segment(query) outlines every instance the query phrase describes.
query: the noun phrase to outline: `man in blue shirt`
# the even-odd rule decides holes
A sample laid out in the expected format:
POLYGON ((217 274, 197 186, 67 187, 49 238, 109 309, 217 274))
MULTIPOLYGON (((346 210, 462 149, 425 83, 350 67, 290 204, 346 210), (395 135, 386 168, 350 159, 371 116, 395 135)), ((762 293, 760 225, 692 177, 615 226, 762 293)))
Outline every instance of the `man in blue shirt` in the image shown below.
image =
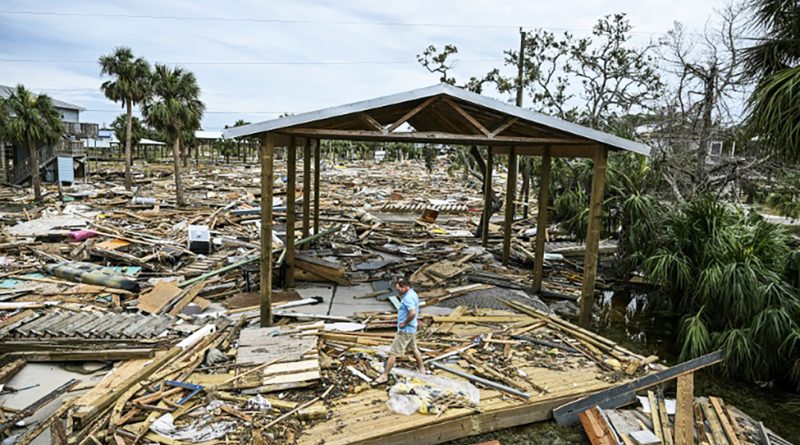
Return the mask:
POLYGON ((419 298, 416 292, 413 290, 409 281, 405 279, 398 279, 395 283, 395 288, 401 298, 398 314, 397 332, 391 345, 389 356, 383 374, 374 381, 375 385, 387 382, 389 374, 395 363, 397 356, 401 355, 408 351, 412 352, 416 360, 419 372, 423 374, 426 372, 424 365, 422 356, 416 344, 416 335, 418 323, 419 305, 419 298))

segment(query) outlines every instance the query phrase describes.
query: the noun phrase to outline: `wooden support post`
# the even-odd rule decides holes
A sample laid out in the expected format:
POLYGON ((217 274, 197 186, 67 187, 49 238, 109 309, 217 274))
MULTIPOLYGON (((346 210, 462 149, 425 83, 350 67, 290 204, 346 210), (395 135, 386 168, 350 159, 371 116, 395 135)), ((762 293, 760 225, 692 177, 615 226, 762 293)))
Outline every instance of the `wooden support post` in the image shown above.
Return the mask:
POLYGON ((674 443, 679 444, 691 444, 694 440, 694 414, 693 407, 694 399, 693 372, 677 377, 676 410, 674 425, 674 443))
POLYGON ((606 146, 598 146, 595 152, 590 200, 589 205, 589 218, 587 231, 585 257, 583 266, 584 270, 580 304, 579 325, 587 329, 591 324, 598 256, 598 250, 602 220, 602 211, 608 150, 606 146))
MULTIPOLYGON (((310 215, 311 193, 311 141, 308 137, 305 142, 303 154, 303 209, 302 213, 303 217, 302 226, 302 238, 308 238, 310 231, 310 215)), ((302 248, 307 248, 307 245, 302 248)))
POLYGON ((491 197, 492 193, 492 179, 493 163, 492 146, 487 146, 486 170, 484 173, 484 192, 483 225, 481 229, 482 243, 483 247, 488 245, 490 219, 492 212, 492 201, 491 197))
POLYGON ((321 158, 321 142, 318 138, 315 143, 314 154, 314 160, 315 164, 314 173, 314 221, 313 219, 314 234, 319 233, 319 223, 320 211, 319 207, 320 199, 319 191, 321 158))
POLYGON ((515 211, 515 207, 517 174, 517 159, 515 147, 511 146, 509 151, 505 209, 505 218, 503 232, 503 246, 502 263, 507 266, 510 255, 511 233, 515 211))
POLYGON ((261 159, 261 222, 260 235, 261 239, 260 282, 260 323, 262 327, 268 327, 272 325, 272 233, 273 167, 274 137, 270 132, 263 136, 261 159))
POLYGON ((292 135, 287 151, 287 175, 288 179, 287 186, 287 209, 285 245, 286 251, 286 272, 284 284, 284 288, 291 288, 294 286, 295 264, 295 249, 294 245, 295 233, 296 209, 295 203, 296 197, 296 176, 297 172, 296 165, 297 152, 296 147, 296 138, 292 135))
POLYGON ((543 270, 545 243, 546 239, 548 222, 547 220, 549 203, 551 167, 552 161, 550 153, 550 147, 546 147, 542 160, 540 183, 539 197, 537 205, 537 230, 535 242, 533 281, 533 289, 537 292, 541 290, 543 278, 543 270))

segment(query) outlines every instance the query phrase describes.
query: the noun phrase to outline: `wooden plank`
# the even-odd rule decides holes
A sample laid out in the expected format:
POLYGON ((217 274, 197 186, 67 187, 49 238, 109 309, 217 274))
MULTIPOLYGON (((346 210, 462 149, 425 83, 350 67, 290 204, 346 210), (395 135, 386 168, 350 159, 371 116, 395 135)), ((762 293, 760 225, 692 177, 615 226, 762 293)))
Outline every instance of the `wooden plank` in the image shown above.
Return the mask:
POLYGON ((158 281, 151 291, 139 297, 137 307, 140 310, 152 314, 158 314, 161 310, 164 307, 178 295, 181 293, 181 289, 172 281, 158 281))
POLYGON ((199 293, 203 288, 205 284, 204 279, 191 287, 182 291, 184 294, 168 313, 168 314, 172 316, 176 316, 181 313, 184 307, 197 297, 199 293))
POLYGON ((677 378, 675 426, 674 443, 681 444, 692 443, 694 439, 694 419, 693 412, 694 390, 694 384, 693 373, 689 373, 677 378))
POLYGON ((581 297, 580 302, 579 325, 587 329, 591 325, 598 257, 598 249, 602 224, 602 216, 608 149, 604 146, 597 146, 592 175, 592 184, 589 205, 589 218, 586 239, 586 251, 583 266, 583 275, 581 297))
POLYGON ((655 394, 651 391, 647 391, 647 396, 649 404, 650 412, 650 416, 654 431, 657 437, 658 437, 662 444, 665 443, 665 438, 664 436, 661 417, 659 413, 659 406, 656 400, 655 394))
POLYGON ((474 117, 459 105, 455 101, 449 97, 445 96, 442 100, 446 103, 455 111, 465 119, 480 133, 484 134, 485 136, 490 137, 491 132, 474 117))
POLYGON ((547 213, 549 205, 549 195, 551 170, 552 160, 550 154, 550 148, 546 147, 541 166, 539 197, 537 204, 537 232, 535 242, 533 280, 533 288, 536 292, 541 291, 543 278, 544 248, 547 235, 547 213))
POLYGON ((578 421, 578 414, 596 405, 604 409, 616 408, 622 404, 635 400, 634 391, 639 391, 717 363, 721 362, 724 357, 721 350, 682 363, 661 371, 647 375, 627 383, 591 395, 556 408, 553 413, 554 417, 560 425, 572 425, 578 421))
POLYGON ((261 221, 260 234, 261 249, 260 254, 260 323, 262 327, 272 326, 272 249, 273 177, 274 134, 266 133, 263 138, 261 160, 261 211, 260 217, 261 221))
POLYGON ((720 421, 715 412, 711 407, 708 400, 702 400, 699 402, 709 426, 710 432, 715 445, 728 445, 729 443, 722 428, 720 421))
POLYGON ((383 131, 380 132, 381 134, 390 133, 392 132, 415 115, 430 105, 439 98, 436 95, 425 100, 421 103, 405 114, 403 116, 393 123, 383 131))
POLYGON ((725 413, 721 399, 711 396, 709 399, 711 405, 717 416, 725 434, 728 440, 731 445, 740 445, 740 442, 732 425, 725 413))
POLYGON ((0 368, 0 385, 4 384, 10 380, 26 365, 26 361, 22 359, 17 359, 11 361, 5 365, 0 368))
POLYGON ((580 421, 592 445, 611 445, 616 443, 614 436, 598 407, 594 407, 580 414, 580 421))
POLYGON ((280 363, 266 367, 262 372, 265 377, 280 374, 304 372, 316 370, 318 371, 320 367, 318 359, 307 360, 285 363, 280 363))
POLYGON ((667 411, 664 398, 659 396, 658 400, 658 404, 661 427, 663 432, 663 436, 665 445, 673 445, 673 436, 667 411))
POLYGON ((321 376, 319 369, 289 374, 283 374, 271 376, 266 376, 263 381, 263 386, 286 384, 284 383, 304 382, 314 380, 319 380, 321 376))

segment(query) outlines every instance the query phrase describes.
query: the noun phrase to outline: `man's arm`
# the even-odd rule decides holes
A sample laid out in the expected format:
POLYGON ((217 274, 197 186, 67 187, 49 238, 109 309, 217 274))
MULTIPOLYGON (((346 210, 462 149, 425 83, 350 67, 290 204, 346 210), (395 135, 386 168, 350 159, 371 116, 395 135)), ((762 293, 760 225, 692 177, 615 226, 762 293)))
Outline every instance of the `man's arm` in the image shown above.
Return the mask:
POLYGON ((408 325, 413 321, 416 316, 416 310, 412 308, 413 309, 409 309, 409 311, 405 321, 403 321, 400 325, 400 327, 404 327, 408 325))

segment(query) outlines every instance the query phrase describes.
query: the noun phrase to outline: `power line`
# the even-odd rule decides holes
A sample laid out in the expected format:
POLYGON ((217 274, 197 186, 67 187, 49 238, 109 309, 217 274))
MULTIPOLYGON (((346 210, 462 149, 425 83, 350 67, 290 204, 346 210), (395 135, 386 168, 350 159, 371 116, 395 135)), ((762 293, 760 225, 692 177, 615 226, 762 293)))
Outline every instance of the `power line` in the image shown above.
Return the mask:
MULTIPOLYGON (((384 64, 419 64, 417 60, 371 61, 366 60, 364 61, 190 61, 176 62, 154 61, 156 63, 170 65, 265 65, 269 66, 288 65, 310 66, 329 65, 361 65, 384 64)), ((36 63, 49 64, 53 63, 78 64, 97 64, 97 61, 81 60, 55 59, 12 59, 0 58, 0 62, 15 63, 36 63)), ((469 59, 465 60, 458 60, 457 63, 492 63, 503 62, 503 59, 469 59)))
MULTIPOLYGON (((297 25, 330 25, 353 26, 417 27, 446 28, 504 29, 509 28, 545 29, 551 31, 589 32, 593 29, 552 27, 544 27, 532 25, 504 24, 447 23, 420 22, 418 23, 410 22, 327 20, 307 20, 251 17, 222 17, 136 14, 101 13, 18 10, 0 10, 0 14, 9 15, 51 16, 64 17, 83 17, 117 19, 152 20, 191 21, 262 23, 297 25)), ((647 35, 664 34, 662 31, 653 32, 649 31, 629 31, 630 33, 647 35)))

